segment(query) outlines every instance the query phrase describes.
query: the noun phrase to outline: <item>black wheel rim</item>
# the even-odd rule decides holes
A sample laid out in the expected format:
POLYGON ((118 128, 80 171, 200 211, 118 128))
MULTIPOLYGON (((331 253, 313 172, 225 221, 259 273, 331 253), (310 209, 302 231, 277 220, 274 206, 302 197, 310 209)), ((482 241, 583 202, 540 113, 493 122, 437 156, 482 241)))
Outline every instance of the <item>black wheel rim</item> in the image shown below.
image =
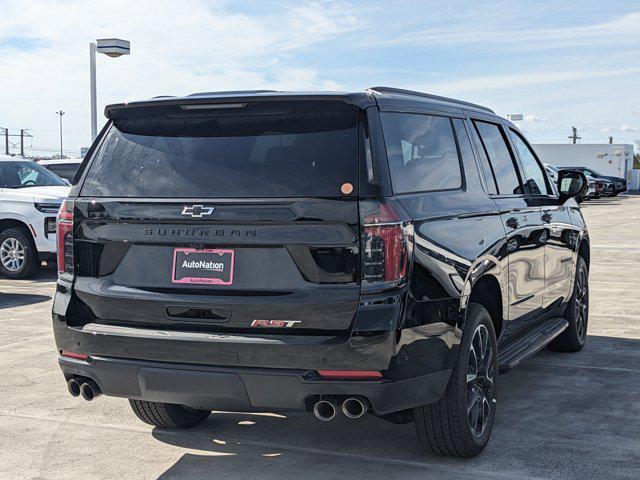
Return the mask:
POLYGON ((494 375, 493 348, 489 332, 485 325, 479 325, 474 332, 469 355, 467 373, 467 413, 468 421, 471 432, 476 438, 483 435, 490 420, 491 410, 493 406, 494 375))
POLYGON ((576 281, 575 304, 575 318, 576 330, 578 338, 584 339, 586 332, 586 326, 588 311, 588 300, 587 296, 588 292, 587 279, 584 269, 580 269, 576 281))

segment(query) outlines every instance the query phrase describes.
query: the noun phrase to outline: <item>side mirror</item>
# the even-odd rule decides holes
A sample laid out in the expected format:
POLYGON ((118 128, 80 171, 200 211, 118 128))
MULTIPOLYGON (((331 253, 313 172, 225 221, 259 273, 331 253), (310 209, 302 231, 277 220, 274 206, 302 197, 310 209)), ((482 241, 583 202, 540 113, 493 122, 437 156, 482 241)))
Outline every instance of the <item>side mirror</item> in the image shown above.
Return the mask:
POLYGON ((588 189, 588 182, 585 175, 582 172, 573 170, 561 170, 558 174, 558 190, 560 194, 560 197, 563 202, 570 198, 576 198, 578 199, 586 193, 588 189))

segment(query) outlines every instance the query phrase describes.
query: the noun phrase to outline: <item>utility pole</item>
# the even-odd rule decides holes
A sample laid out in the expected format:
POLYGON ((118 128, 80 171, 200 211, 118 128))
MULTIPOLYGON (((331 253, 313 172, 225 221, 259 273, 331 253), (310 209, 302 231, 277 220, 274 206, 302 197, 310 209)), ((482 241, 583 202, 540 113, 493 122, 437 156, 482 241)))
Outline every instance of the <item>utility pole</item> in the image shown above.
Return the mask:
MULTIPOLYGON (((27 129, 21 129, 19 134, 10 134, 9 130, 8 128, 0 127, 0 132, 4 133, 5 139, 5 154, 10 155, 9 147, 10 147, 9 137, 20 137, 20 155, 24 157, 24 138, 32 138, 33 136, 29 134, 27 129)), ((17 145, 12 143, 11 145, 14 147, 17 145)))
POLYGON ((9 130, 6 128, 0 127, 0 130, 1 128, 3 132, 5 137, 5 154, 8 155, 9 155, 9 130))
POLYGON ((572 129, 572 134, 567 138, 572 139, 572 144, 576 144, 578 139, 582 139, 581 138, 578 134, 576 127, 571 127, 572 129))
POLYGON ((59 117, 60 140, 60 157, 62 160, 63 156, 63 138, 62 121, 62 117, 65 113, 64 111, 60 110, 56 112, 55 113, 60 116, 59 117))

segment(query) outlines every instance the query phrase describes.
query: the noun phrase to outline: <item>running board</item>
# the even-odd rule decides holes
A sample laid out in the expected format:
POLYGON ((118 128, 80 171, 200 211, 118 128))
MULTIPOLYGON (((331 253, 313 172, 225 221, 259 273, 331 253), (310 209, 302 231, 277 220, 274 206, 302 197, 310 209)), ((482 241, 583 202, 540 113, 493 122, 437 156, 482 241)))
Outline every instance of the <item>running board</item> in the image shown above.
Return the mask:
POLYGON ((499 372, 502 373, 518 365, 541 350, 566 329, 568 325, 567 320, 561 317, 558 317, 546 320, 532 330, 528 332, 521 338, 499 352, 499 372))

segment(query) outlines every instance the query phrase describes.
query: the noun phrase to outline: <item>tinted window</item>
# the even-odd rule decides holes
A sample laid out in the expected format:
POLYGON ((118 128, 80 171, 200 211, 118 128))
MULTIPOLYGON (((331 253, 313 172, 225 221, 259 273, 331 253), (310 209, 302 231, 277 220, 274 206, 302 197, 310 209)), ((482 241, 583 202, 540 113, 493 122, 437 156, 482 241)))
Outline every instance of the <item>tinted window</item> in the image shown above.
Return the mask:
POLYGON ((58 164, 54 165, 49 165, 47 168, 58 176, 67 180, 72 181, 78 168, 79 168, 80 164, 58 164))
POLYGON ((502 133, 498 125, 484 122, 476 121, 475 124, 479 134, 486 153, 489 158, 498 188, 498 194, 520 194, 521 190, 514 163, 502 133))
POLYGON ((403 193, 460 188, 462 184, 461 168, 452 128, 449 118, 429 115, 394 113, 382 113, 381 117, 393 189, 397 193, 403 193))
POLYGON ((31 161, 0 161, 0 188, 24 188, 34 186, 64 186, 65 184, 62 180, 43 167, 31 161))
POLYGON ((475 144, 480 159, 481 167, 485 180, 485 184, 487 187, 487 193, 492 194, 497 194, 498 192, 491 164, 489 162, 485 149, 475 128, 470 128, 469 130, 475 144))
POLYGON ((357 109, 342 103, 326 102, 253 102, 235 109, 171 110, 156 108, 142 112, 132 111, 127 118, 116 118, 104 141, 95 155, 87 173, 81 194, 91 196, 151 197, 279 197, 340 196, 341 185, 348 182, 357 188, 358 158, 357 109))
POLYGON ((547 184, 545 178, 545 174, 537 161, 533 153, 518 133, 510 129, 509 132, 513 142, 518 152, 525 176, 523 180, 523 185, 525 193, 536 194, 548 194, 547 184))

